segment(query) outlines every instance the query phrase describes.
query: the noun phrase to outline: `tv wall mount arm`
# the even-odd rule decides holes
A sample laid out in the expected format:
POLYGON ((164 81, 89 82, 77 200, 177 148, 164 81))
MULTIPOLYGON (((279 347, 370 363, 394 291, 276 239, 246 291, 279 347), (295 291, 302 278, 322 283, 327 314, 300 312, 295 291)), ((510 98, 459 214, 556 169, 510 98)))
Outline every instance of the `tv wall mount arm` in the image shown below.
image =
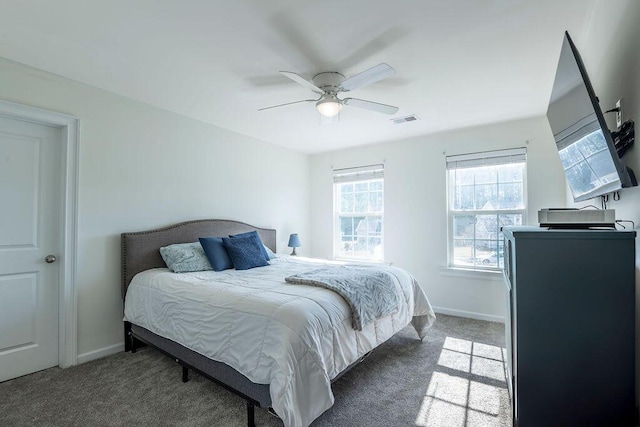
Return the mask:
MULTIPOLYGON (((635 140, 634 121, 632 120, 627 120, 615 131, 611 131, 611 135, 619 158, 622 158, 626 152, 633 144, 635 140)), ((603 113, 620 113, 623 111, 619 103, 616 107, 606 111, 603 113)))
POLYGON ((635 140, 634 121, 632 120, 628 120, 624 122, 619 130, 611 132, 611 135, 619 158, 622 158, 626 154, 627 150, 633 146, 635 140))

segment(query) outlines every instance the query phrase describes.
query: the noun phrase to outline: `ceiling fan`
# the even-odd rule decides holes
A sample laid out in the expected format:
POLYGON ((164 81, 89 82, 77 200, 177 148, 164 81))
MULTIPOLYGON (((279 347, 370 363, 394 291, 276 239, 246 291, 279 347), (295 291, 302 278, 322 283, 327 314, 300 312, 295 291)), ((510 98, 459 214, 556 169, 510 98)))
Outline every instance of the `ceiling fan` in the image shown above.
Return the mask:
POLYGON ((317 74, 309 81, 294 72, 280 71, 286 77, 320 95, 319 99, 309 99, 276 105, 259 109, 259 111, 300 103, 315 102, 317 110, 323 117, 332 117, 338 114, 344 105, 356 107, 387 114, 394 114, 398 111, 398 107, 355 98, 347 98, 339 99, 338 94, 342 92, 348 92, 376 82, 394 75, 396 71, 386 63, 382 63, 346 79, 343 74, 336 72, 322 72, 317 74))

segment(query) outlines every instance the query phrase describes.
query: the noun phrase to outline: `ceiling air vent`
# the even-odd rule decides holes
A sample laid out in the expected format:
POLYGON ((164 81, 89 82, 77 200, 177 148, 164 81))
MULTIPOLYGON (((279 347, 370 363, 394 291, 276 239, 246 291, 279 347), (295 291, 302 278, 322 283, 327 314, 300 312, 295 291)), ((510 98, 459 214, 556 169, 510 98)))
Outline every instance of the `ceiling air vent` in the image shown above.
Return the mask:
POLYGON ((417 116, 415 115, 407 115, 409 116, 400 117, 391 119, 392 122, 397 125, 400 124, 419 120, 417 116))

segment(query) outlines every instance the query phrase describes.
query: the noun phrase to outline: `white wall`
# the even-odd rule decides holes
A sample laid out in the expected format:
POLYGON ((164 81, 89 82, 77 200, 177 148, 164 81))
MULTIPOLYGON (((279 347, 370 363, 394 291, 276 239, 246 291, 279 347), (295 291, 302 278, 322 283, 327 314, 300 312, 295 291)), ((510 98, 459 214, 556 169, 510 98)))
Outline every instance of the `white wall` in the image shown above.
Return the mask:
POLYGON ((442 270, 447 263, 447 231, 445 153, 451 155, 526 146, 528 155, 527 173, 528 219, 530 224, 537 224, 537 211, 542 207, 565 207, 565 181, 559 158, 547 120, 543 117, 467 129, 311 156, 311 256, 327 258, 332 257, 333 198, 332 169, 385 162, 385 260, 410 271, 425 289, 432 304, 442 312, 501 321, 504 315, 503 285, 500 275, 489 280, 444 274, 442 270))
MULTIPOLYGON (((624 120, 634 120, 636 135, 640 134, 640 48, 640 26, 637 22, 640 18, 640 2, 636 0, 600 0, 594 12, 593 21, 585 37, 573 38, 583 58, 584 63, 603 111, 613 108, 619 97, 623 99, 624 120)), ((634 221, 637 231, 640 227, 640 186, 621 190, 619 202, 610 200, 608 207, 616 210, 616 218, 634 221)), ((626 153, 622 160, 635 171, 637 178, 640 178, 640 148, 636 140, 635 146, 626 153)), ((636 314, 640 305, 640 290, 637 285, 640 281, 640 238, 636 238, 636 314)), ((614 113, 606 116, 610 130, 616 127, 614 113)), ((637 366, 640 366, 640 347, 636 350, 637 366)), ((636 320, 636 331, 640 333, 640 321, 636 320)), ((600 204, 595 198, 591 203, 600 204)), ((630 229, 630 224, 624 224, 630 229)), ((640 340, 635 341, 640 344, 640 340)))
POLYGON ((287 252, 287 238, 291 232, 308 235, 309 197, 308 156, 155 108, 133 100, 8 61, 0 58, 0 99, 75 115, 81 120, 79 152, 79 235, 77 284, 78 288, 78 351, 83 361, 100 354, 101 349, 117 349, 122 340, 122 301, 120 295, 120 233, 154 228, 185 220, 204 218, 236 219, 253 225, 278 229, 278 251, 287 252))

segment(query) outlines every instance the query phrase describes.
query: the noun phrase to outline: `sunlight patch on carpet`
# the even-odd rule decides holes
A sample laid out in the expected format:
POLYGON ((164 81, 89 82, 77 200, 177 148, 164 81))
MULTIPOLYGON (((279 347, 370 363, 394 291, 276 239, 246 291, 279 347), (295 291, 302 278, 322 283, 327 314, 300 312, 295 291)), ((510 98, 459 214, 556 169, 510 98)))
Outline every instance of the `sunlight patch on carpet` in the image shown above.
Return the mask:
POLYGON ((505 381, 504 364, 504 353, 502 348, 460 339, 446 337, 437 365, 444 367, 446 372, 435 371, 432 376, 426 394, 415 422, 416 426, 443 426, 452 427, 474 425, 493 425, 500 414, 500 388, 494 384, 505 381), (455 375, 455 371, 459 371, 461 375, 455 375))

